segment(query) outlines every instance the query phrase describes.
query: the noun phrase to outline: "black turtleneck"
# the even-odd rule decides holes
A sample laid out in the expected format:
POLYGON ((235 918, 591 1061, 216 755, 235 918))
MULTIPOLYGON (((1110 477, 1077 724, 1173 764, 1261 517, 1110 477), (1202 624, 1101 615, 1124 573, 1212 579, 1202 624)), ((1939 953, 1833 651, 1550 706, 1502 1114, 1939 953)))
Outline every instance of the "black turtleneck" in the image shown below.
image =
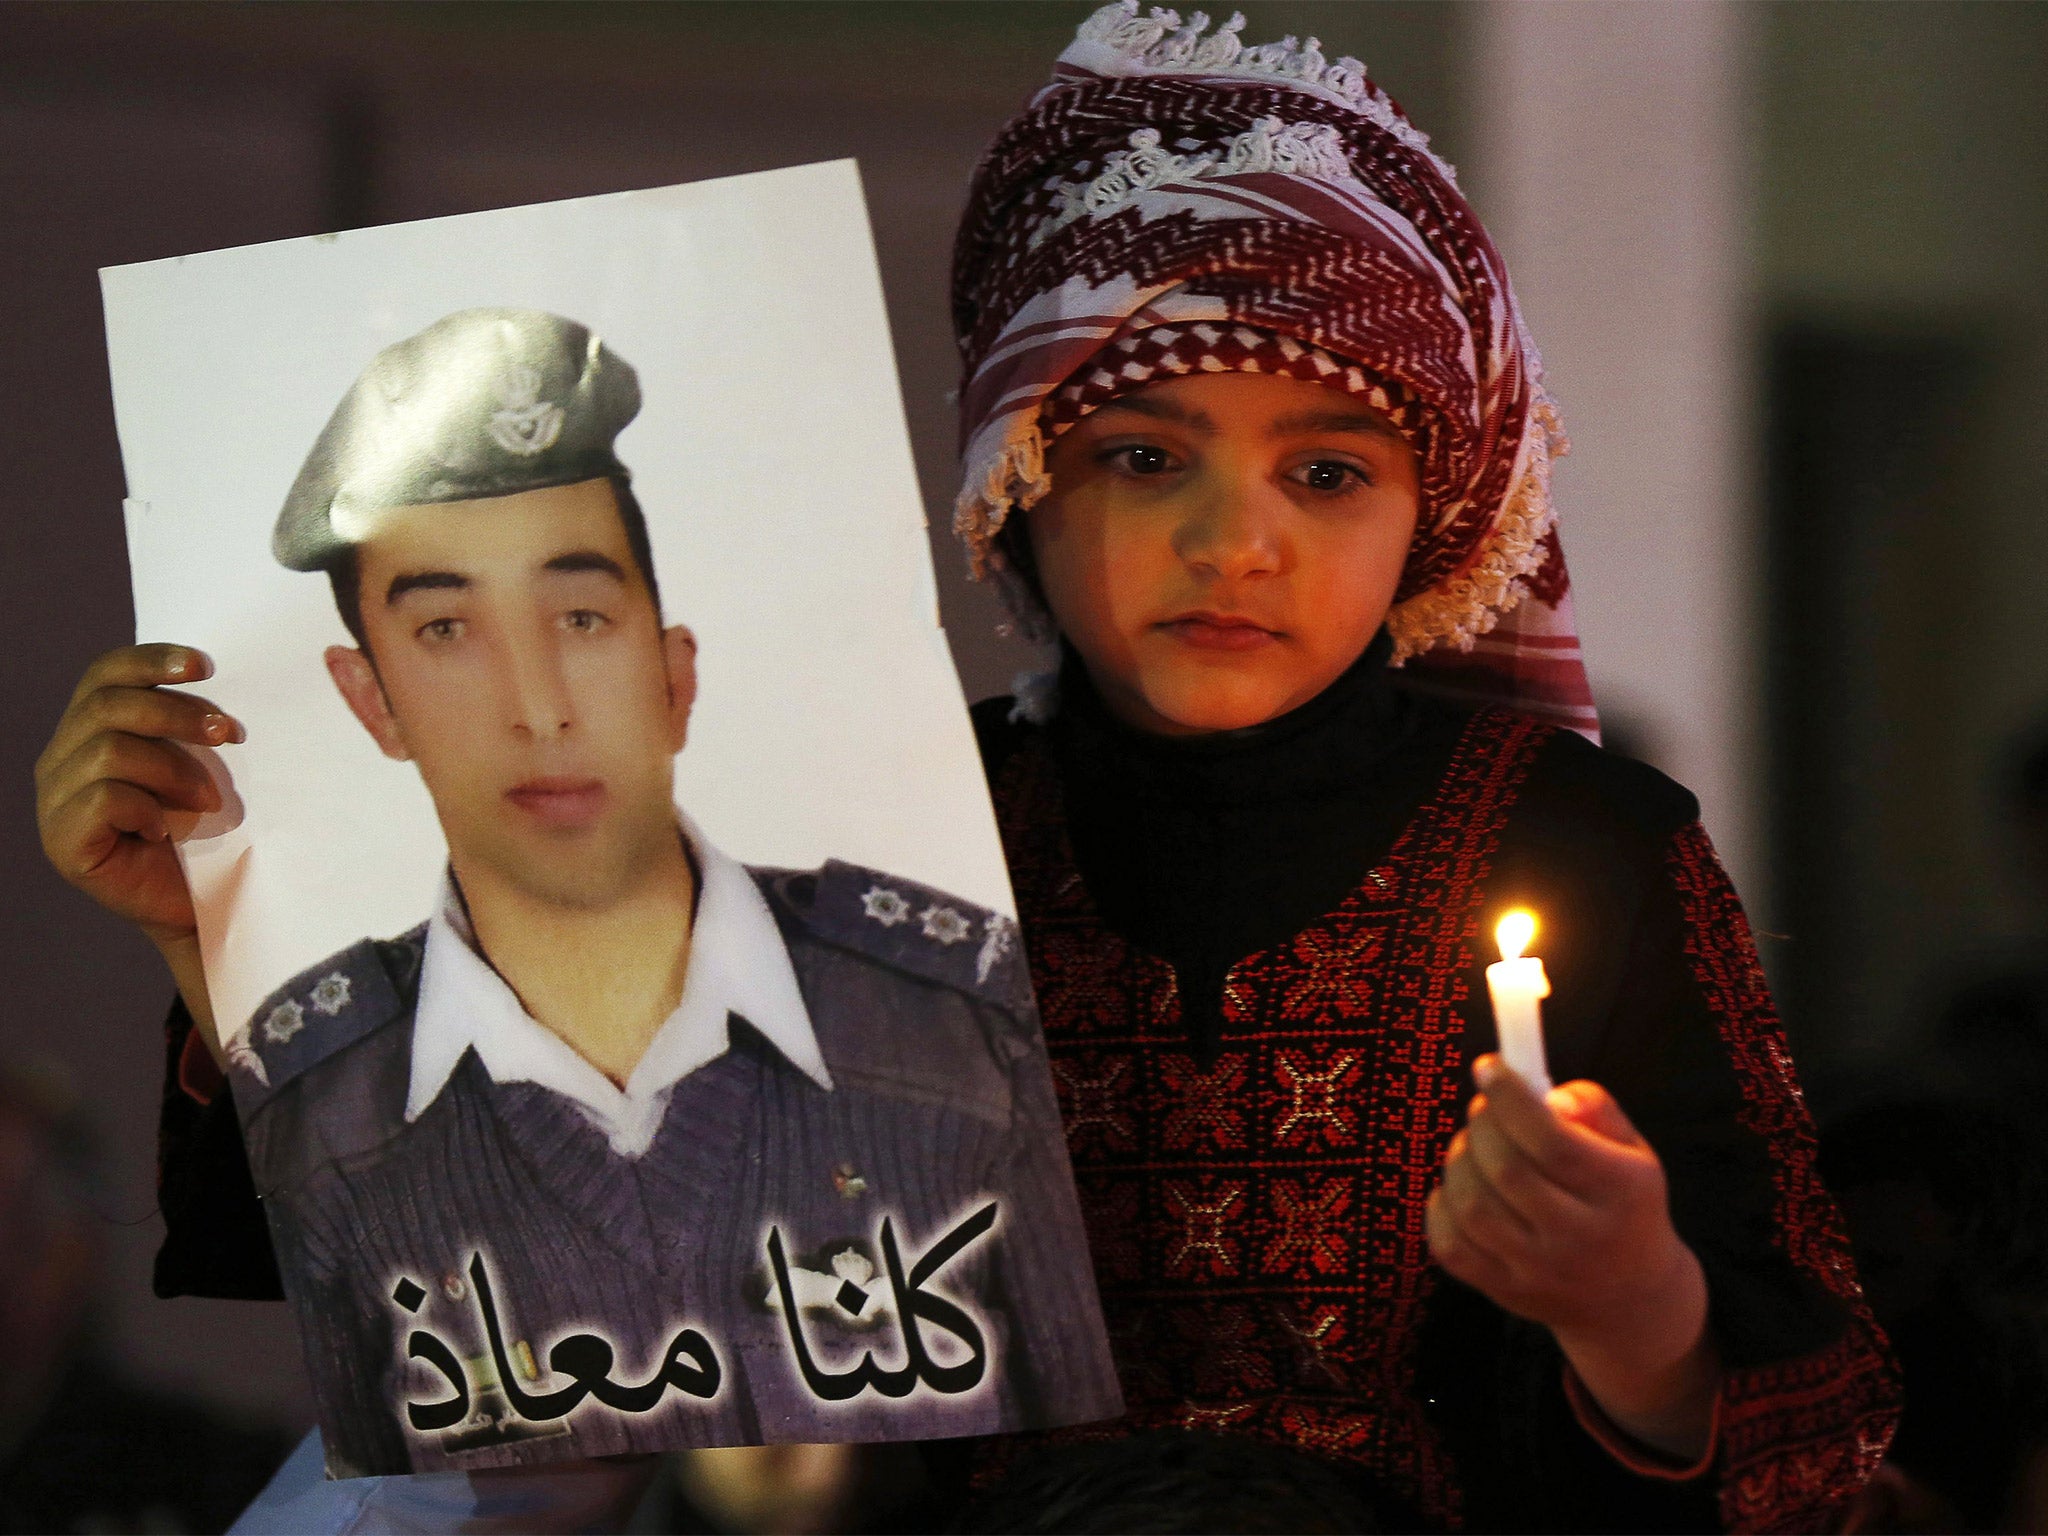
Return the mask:
POLYGON ((1383 631, 1353 666, 1310 702, 1256 727, 1195 737, 1161 737, 1134 729, 1111 717, 1077 658, 1069 654, 1061 673, 1061 704, 1050 731, 1065 790, 1070 836, 1078 867, 1105 921, 1128 941, 1173 965, 1193 1051, 1206 1062, 1220 1049, 1223 978, 1237 960, 1290 938, 1337 905, 1379 863, 1442 775, 1463 716, 1397 688, 1386 664, 1392 644, 1383 631))

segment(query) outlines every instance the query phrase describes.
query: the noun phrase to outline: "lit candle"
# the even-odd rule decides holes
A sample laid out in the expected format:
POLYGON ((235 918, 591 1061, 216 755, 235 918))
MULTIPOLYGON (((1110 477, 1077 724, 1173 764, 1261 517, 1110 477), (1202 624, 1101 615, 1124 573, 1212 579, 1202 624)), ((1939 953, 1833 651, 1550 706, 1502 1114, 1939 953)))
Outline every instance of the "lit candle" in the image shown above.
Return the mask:
POLYGON ((1541 959, 1523 955, 1537 927, 1533 915, 1517 909, 1506 914, 1495 928, 1502 959, 1487 967, 1486 975, 1498 1033, 1500 1054, 1510 1068, 1539 1095, 1550 1089, 1542 1035, 1540 1000, 1551 993, 1541 959))

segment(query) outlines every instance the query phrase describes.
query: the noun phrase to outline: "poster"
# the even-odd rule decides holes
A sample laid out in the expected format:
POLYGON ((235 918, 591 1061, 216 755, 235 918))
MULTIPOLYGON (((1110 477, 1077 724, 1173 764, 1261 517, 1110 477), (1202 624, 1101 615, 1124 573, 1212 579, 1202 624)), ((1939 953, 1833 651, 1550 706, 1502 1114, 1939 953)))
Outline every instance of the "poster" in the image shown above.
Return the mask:
POLYGON ((248 741, 206 756, 227 804, 180 832, 230 1079, 309 1366, 333 1476, 495 1466, 701 1445, 945 1437, 1099 1419, 1120 1410, 992 814, 943 635, 857 171, 843 162, 178 258, 103 272, 139 639, 196 644, 216 662, 206 692, 247 726, 248 741))

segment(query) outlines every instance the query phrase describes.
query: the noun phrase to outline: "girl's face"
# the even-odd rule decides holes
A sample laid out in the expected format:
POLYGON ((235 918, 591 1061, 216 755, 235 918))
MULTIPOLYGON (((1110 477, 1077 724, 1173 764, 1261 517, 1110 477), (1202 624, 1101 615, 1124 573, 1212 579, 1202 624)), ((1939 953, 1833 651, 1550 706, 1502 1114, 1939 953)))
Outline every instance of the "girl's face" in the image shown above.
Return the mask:
POLYGON ((1251 726, 1283 714, 1317 695, 1356 660, 1387 616, 1415 527, 1420 494, 1416 456, 1391 423, 1353 396, 1321 385, 1275 375, 1197 374, 1155 383, 1100 408, 1064 433, 1047 456, 1053 490, 1026 514, 1030 543, 1046 601, 1111 712, 1130 725, 1161 735, 1190 735, 1251 726))

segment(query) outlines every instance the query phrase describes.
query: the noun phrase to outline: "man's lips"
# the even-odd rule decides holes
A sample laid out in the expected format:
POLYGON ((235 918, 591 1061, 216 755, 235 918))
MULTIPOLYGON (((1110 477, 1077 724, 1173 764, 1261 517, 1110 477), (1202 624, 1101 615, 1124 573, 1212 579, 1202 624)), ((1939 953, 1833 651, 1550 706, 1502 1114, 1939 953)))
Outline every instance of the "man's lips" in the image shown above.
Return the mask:
POLYGON ((602 813, 607 797, 607 789, 600 779, 559 776, 548 776, 525 781, 506 792, 505 798, 544 826, 566 828, 586 827, 602 813))
POLYGON ((1279 637, 1279 632, 1247 616, 1204 610, 1182 613, 1161 623, 1158 627, 1182 643, 1198 649, 1232 652, 1252 650, 1273 642, 1279 637))

